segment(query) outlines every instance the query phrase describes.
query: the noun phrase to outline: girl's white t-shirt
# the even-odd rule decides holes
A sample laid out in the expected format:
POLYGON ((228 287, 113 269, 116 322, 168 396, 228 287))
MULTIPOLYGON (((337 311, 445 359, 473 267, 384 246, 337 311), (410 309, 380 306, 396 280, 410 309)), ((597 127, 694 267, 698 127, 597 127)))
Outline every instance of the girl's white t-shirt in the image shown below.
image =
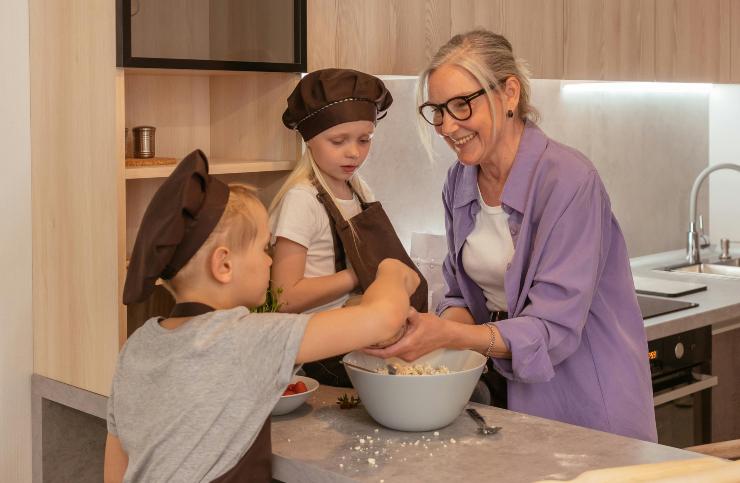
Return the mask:
MULTIPOLYGON (((318 192, 314 186, 307 184, 299 184, 290 189, 285 195, 272 221, 272 241, 273 245, 278 237, 286 238, 307 248, 306 263, 304 274, 305 279, 335 274, 334 253, 333 242, 329 217, 324 207, 317 198, 318 192)), ((335 201, 340 209, 349 218, 357 214, 362 210, 359 200, 356 195, 350 200, 343 200, 339 199, 335 201)), ((313 313, 327 310, 343 306, 350 294, 346 294, 324 305, 306 310, 304 313, 313 313)))
POLYGON ((508 215, 501 206, 492 207, 485 203, 479 190, 478 196, 481 209, 476 216, 474 229, 466 239, 463 247, 462 260, 465 271, 476 284, 482 288, 486 299, 486 305, 489 311, 508 311, 504 283, 504 276, 508 265, 513 257, 514 251, 514 246, 508 223, 508 215))

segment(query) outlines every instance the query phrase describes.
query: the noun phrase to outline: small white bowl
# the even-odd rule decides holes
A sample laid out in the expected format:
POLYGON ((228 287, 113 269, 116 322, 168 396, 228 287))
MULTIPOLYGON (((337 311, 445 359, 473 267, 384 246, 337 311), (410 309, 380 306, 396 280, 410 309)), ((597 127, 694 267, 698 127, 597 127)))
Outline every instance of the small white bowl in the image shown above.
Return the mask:
POLYGON ((302 405, 309 397, 312 393, 318 389, 319 385, 318 381, 308 377, 295 375, 289 384, 294 384, 299 381, 303 381, 307 387, 307 391, 305 392, 293 395, 282 396, 270 414, 273 416, 285 415, 293 411, 302 405))
POLYGON ((441 349, 428 354, 412 362, 407 363, 397 358, 380 359, 361 352, 353 352, 346 355, 342 360, 373 370, 384 366, 388 363, 407 365, 414 364, 428 364, 435 368, 443 365, 449 368, 450 374, 428 375, 390 375, 370 373, 344 365, 354 387, 357 391, 363 405, 372 418, 382 425, 392 429, 404 431, 428 431, 441 428, 450 424, 460 415, 468 401, 480 377, 486 362, 486 357, 474 351, 441 349))

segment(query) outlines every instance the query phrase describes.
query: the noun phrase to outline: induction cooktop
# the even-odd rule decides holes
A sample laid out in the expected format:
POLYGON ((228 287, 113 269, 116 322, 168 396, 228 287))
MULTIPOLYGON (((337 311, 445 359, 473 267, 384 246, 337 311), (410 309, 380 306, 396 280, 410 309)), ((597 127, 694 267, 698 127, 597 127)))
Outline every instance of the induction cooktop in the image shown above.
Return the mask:
POLYGON ((697 303, 683 301, 660 297, 640 295, 638 293, 637 297, 640 308, 642 314, 643 320, 653 317, 691 308, 698 307, 697 303))

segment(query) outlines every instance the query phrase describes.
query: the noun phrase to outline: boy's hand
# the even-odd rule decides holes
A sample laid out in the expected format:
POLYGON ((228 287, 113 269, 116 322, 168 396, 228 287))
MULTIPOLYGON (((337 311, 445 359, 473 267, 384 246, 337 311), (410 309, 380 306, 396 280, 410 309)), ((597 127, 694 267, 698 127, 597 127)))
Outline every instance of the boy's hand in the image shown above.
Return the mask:
POLYGON ((377 275, 379 276, 388 274, 395 277, 402 277, 403 279, 404 286, 409 296, 413 294, 420 283, 420 278, 416 272, 405 264, 396 259, 386 258, 379 263, 377 275))

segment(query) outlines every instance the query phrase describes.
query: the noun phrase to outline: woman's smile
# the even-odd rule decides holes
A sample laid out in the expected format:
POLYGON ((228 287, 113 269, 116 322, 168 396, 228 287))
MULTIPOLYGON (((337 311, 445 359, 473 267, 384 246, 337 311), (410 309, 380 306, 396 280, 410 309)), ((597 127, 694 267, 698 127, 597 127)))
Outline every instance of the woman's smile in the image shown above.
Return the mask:
POLYGON ((463 148, 466 145, 477 136, 477 133, 472 133, 457 139, 449 135, 449 139, 453 147, 456 152, 460 152, 463 148))

